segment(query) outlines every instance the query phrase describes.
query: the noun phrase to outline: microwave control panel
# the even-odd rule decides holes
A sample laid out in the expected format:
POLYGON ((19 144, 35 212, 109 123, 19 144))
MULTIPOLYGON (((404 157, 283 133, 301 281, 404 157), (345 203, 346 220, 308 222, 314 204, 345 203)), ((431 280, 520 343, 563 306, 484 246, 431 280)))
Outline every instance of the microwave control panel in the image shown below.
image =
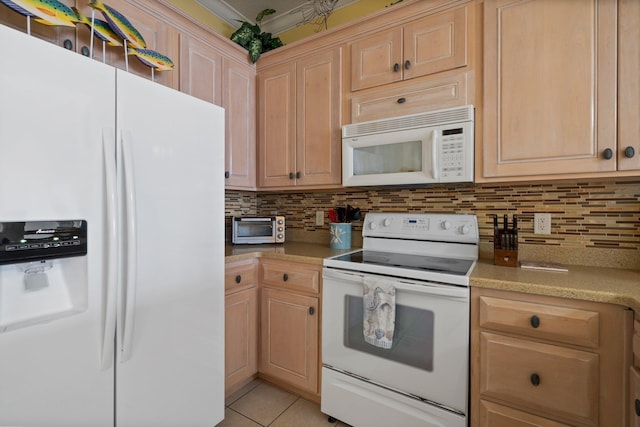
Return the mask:
POLYGON ((473 172, 472 167, 469 163, 470 155, 468 147, 464 144, 469 144, 469 140, 473 141, 473 135, 465 135, 471 130, 466 126, 442 129, 441 137, 440 156, 440 166, 441 181, 445 182, 450 181, 459 181, 465 178, 472 179, 471 175, 473 172))

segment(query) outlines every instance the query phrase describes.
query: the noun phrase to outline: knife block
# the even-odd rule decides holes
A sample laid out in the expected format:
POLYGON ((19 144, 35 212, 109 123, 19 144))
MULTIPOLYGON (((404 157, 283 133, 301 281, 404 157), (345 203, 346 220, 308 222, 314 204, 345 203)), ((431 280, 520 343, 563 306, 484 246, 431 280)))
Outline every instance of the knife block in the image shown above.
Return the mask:
MULTIPOLYGON (((510 237, 502 230, 495 230, 494 233, 494 264, 496 265, 512 267, 518 267, 518 259, 517 240, 515 245, 515 249, 504 249, 502 242, 506 241, 510 237)), ((517 239, 517 233, 515 238, 517 239)))

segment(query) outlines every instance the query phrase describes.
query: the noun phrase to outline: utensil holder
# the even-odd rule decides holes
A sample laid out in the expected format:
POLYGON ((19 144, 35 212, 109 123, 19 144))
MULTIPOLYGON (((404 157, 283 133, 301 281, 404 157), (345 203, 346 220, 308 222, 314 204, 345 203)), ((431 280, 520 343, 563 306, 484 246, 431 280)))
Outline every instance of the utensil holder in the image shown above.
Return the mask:
POLYGON ((330 237, 330 241, 329 245, 331 249, 351 249, 351 223, 330 223, 329 226, 330 237))

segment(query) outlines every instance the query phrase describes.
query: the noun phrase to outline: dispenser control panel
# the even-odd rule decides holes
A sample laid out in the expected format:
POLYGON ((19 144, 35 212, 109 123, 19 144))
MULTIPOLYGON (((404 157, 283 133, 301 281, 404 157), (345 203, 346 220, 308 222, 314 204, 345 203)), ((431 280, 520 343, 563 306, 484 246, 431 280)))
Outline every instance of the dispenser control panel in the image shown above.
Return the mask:
POLYGON ((8 264, 28 262, 39 260, 87 255, 87 222, 83 220, 54 220, 48 221, 0 222, 0 264, 8 264))

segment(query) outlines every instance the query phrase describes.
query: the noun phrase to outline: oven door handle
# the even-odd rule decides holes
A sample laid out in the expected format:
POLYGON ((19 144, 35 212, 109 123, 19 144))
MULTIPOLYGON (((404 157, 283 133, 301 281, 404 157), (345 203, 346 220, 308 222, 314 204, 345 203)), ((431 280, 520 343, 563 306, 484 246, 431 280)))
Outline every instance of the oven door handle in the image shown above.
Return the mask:
MULTIPOLYGON (((452 299, 469 300, 469 288, 452 285, 447 285, 424 281, 426 282, 409 281, 405 279, 394 279, 396 290, 411 292, 416 294, 437 296, 446 297, 452 299)), ((345 281, 360 285, 363 283, 366 274, 340 271, 325 268, 323 272, 323 278, 336 279, 334 280, 345 281)), ((323 280, 323 287, 331 286, 330 281, 323 280)))

